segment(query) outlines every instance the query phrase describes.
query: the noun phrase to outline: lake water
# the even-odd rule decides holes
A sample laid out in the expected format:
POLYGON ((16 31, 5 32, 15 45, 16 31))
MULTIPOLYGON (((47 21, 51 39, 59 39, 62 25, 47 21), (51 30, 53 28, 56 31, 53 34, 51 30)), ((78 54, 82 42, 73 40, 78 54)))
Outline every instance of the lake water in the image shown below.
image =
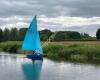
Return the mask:
POLYGON ((39 61, 34 62, 34 63, 30 60, 26 58, 23 58, 24 55, 12 55, 8 54, 4 55, 4 53, 1 53, 0 58, 0 80, 100 80, 100 67, 99 65, 83 64, 77 64, 66 62, 55 62, 48 59, 44 59, 43 62, 39 61))

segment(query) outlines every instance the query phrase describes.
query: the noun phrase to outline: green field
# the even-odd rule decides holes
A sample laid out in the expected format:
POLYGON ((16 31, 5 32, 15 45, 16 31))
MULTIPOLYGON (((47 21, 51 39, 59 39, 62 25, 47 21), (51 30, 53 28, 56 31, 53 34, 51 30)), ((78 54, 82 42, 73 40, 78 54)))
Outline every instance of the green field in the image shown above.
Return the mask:
POLYGON ((76 44, 78 45, 82 45, 93 46, 100 46, 100 41, 62 41, 64 42, 58 41, 60 42, 51 42, 52 45, 53 43, 55 44, 64 45, 68 45, 66 46, 76 44))
MULTIPOLYGON (((56 60, 60 60, 71 61, 83 62, 84 61, 93 61, 100 62, 100 41, 65 41, 61 42, 51 42, 47 45, 43 46, 43 51, 44 49, 44 54, 47 54, 48 56, 48 58, 56 60)), ((17 54, 16 53, 20 54, 24 53, 27 54, 32 52, 30 51, 22 51, 21 48, 21 43, 23 42, 17 41, 7 41, 9 42, 4 42, 0 43, 0 51, 11 52, 9 53, 13 53, 17 54)), ((44 45, 45 42, 43 42, 43 45, 44 45)))

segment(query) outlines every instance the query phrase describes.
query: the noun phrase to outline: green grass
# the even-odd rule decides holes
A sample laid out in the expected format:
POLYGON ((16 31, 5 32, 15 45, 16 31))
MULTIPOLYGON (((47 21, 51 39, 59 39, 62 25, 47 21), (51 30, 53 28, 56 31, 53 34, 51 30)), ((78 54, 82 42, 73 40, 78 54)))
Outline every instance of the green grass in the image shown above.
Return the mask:
POLYGON ((87 61, 92 60, 98 60, 99 62, 100 58, 100 46, 96 47, 93 47, 81 45, 74 44, 72 45, 67 46, 59 45, 51 45, 48 47, 45 48, 47 49, 44 49, 47 54, 48 54, 50 58, 67 60, 84 61, 85 59, 86 61, 89 60, 87 61))
MULTIPOLYGON (((59 60, 72 61, 82 62, 87 61, 85 62, 89 61, 93 61, 100 62, 100 42, 98 41, 68 41, 64 42, 52 42, 47 46, 43 46, 44 53, 48 55, 48 58, 56 60, 59 60)), ((22 42, 18 41, 7 41, 9 42, 4 42, 0 43, 0 51, 8 52, 13 53, 23 54, 23 53, 27 54, 32 52, 30 51, 23 51, 21 50, 21 46, 22 42)))
POLYGON ((53 59, 56 60, 62 60, 69 61, 84 62, 100 62, 100 41, 67 41, 63 42, 53 42, 48 45, 50 46, 44 47, 44 52, 48 54, 48 57, 53 59))
POLYGON ((0 43, 0 51, 9 52, 9 53, 13 53, 18 54, 16 53, 21 54, 26 54, 32 52, 30 51, 25 51, 21 50, 21 46, 22 42, 20 41, 6 41, 8 42, 4 42, 0 43))

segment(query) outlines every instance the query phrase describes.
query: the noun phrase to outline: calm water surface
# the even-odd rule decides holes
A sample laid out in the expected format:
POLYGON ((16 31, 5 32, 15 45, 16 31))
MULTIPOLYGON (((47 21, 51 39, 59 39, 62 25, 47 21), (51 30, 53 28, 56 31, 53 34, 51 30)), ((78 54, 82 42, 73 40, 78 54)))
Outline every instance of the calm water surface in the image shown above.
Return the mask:
POLYGON ((79 64, 60 62, 56 62, 46 59, 45 58, 43 62, 39 61, 34 62, 34 63, 30 60, 26 58, 23 58, 24 55, 12 55, 1 53, 0 58, 0 80, 100 80, 100 66, 98 65, 99 66, 87 64, 79 64))

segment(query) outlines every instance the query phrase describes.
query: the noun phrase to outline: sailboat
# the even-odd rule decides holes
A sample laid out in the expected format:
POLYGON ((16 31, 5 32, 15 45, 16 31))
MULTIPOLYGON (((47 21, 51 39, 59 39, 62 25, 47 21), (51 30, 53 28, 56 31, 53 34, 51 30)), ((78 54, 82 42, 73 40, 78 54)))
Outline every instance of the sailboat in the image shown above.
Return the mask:
POLYGON ((35 16, 32 21, 26 33, 22 46, 22 50, 28 50, 33 51, 33 53, 28 55, 27 54, 27 58, 34 60, 32 61, 37 60, 43 60, 43 52, 41 43, 38 30, 37 29, 37 17, 35 16))

